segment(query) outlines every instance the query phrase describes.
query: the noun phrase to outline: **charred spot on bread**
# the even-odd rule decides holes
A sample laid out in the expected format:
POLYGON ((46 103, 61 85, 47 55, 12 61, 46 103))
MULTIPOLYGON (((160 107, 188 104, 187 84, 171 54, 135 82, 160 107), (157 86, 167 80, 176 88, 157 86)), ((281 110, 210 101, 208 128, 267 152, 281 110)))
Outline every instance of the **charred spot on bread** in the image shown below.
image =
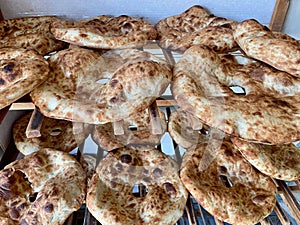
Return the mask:
POLYGON ((114 88, 118 85, 119 81, 117 79, 113 79, 112 81, 111 79, 110 85, 113 89, 114 88))
MULTIPOLYGON (((131 28, 133 28, 131 23, 127 22, 121 27, 123 28, 127 30, 133 29, 131 28)), ((128 32, 129 32, 130 31, 128 31, 128 32)))
POLYGON ((50 213, 52 213, 54 209, 54 207, 52 203, 47 203, 44 208, 45 212, 50 213))
POLYGON ((224 166, 220 166, 219 168, 219 172, 220 174, 224 174, 227 173, 227 168, 224 166))
POLYGON ((163 171, 159 168, 157 168, 153 170, 153 173, 155 177, 161 177, 163 175, 163 171))
POLYGON ((127 154, 123 154, 122 156, 121 154, 121 162, 127 164, 131 163, 132 159, 131 155, 127 154))
POLYGON ((165 190, 168 195, 172 198, 173 198, 175 197, 177 193, 176 189, 173 184, 172 184, 168 182, 167 182, 163 184, 165 190))
POLYGON ((16 65, 12 62, 9 63, 3 67, 2 71, 5 73, 12 72, 15 66, 16 65))
POLYGON ((2 78, 0 78, 0 85, 4 85, 5 84, 5 80, 2 78))

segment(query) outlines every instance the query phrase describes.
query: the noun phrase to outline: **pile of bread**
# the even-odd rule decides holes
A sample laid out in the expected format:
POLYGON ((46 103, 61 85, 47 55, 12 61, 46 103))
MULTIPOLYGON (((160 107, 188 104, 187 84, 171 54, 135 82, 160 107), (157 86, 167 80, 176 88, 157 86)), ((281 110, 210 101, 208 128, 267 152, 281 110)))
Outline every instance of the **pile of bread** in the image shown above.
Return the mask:
POLYGON ((32 138, 26 137, 25 131, 31 115, 26 115, 14 123, 13 132, 15 144, 24 157, 13 162, 0 171, 0 224, 61 224, 86 201, 88 209, 101 224, 174 224, 183 214, 188 195, 192 195, 202 207, 218 219, 233 224, 255 224, 270 214, 275 206, 277 189, 273 179, 296 180, 300 179, 300 153, 293 143, 300 139, 300 42, 285 34, 271 31, 253 18, 239 22, 215 16, 202 6, 194 6, 180 14, 166 18, 153 25, 143 19, 126 16, 113 17, 104 15, 79 21, 67 21, 53 16, 31 17, 0 21, 0 109, 5 108, 28 93, 37 108, 44 116, 40 137, 32 138), (90 133, 98 145, 109 153, 100 161, 89 183, 83 167, 69 152, 83 142, 90 133), (151 113, 150 106, 163 94, 169 85, 177 104, 167 123, 164 113, 158 109, 157 115, 162 132, 154 134, 150 127, 151 113), (156 148, 163 134, 168 131, 175 142, 186 149, 181 165, 156 148), (161 48, 182 54, 181 59, 174 65, 141 49, 150 42, 157 42, 161 48), (241 65, 231 53, 240 51, 249 62, 241 65), (123 134, 115 134, 114 127, 117 123, 125 129, 123 134), (233 86, 243 89, 243 94, 234 93, 233 86))

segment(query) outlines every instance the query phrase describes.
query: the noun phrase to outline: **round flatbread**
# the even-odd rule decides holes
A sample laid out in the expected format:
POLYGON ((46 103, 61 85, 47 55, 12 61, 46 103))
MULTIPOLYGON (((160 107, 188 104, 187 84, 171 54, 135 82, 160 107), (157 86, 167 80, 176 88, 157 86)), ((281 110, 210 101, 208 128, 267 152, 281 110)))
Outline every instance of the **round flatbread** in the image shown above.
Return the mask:
POLYGON ((42 83, 48 78, 49 68, 47 61, 43 57, 32 50, 21 49, 11 48, 0 48, 0 109, 5 107, 27 94, 42 83))
POLYGON ((207 136, 203 135, 203 132, 207 131, 207 134, 209 129, 209 128, 200 122, 197 121, 200 125, 199 129, 195 130, 194 128, 193 130, 193 126, 191 123, 193 119, 198 120, 198 118, 192 118, 192 119, 189 117, 194 117, 193 115, 184 111, 179 108, 179 109, 173 111, 170 116, 169 118, 168 125, 168 131, 173 140, 179 145, 183 147, 184 148, 191 148, 191 147, 196 145, 197 143, 207 139, 207 136))
POLYGON ((213 143, 221 140, 212 139, 199 143, 196 148, 188 149, 183 156, 180 172, 180 176, 183 183, 188 190, 200 205, 216 218, 227 223, 239 225, 251 224, 255 224, 270 214, 274 208, 276 203, 276 197, 277 189, 275 184, 271 178, 255 170, 246 160, 227 138, 221 141, 221 145, 213 143))
POLYGON ((124 146, 131 145, 149 145, 153 146, 158 145, 160 141, 162 136, 167 129, 166 120, 164 113, 160 110, 158 110, 160 118, 160 124, 162 128, 162 134, 153 134, 152 129, 150 122, 150 118, 149 114, 148 109, 143 111, 124 119, 123 122, 124 134, 120 135, 114 135, 113 123, 108 123, 101 125, 95 125, 92 133, 92 137, 95 142, 102 148, 107 151, 110 151, 124 146))
POLYGON ((218 52, 225 52, 237 50, 237 45, 233 37, 233 30, 236 26, 237 22, 212 15, 206 9, 199 5, 195 5, 178 15, 168 17, 159 21, 155 26, 158 32, 158 38, 157 36, 158 43, 162 48, 182 52, 194 45, 201 44, 208 46, 218 52))
POLYGON ((135 18, 124 15, 117 17, 103 15, 74 22, 68 21, 59 21, 52 23, 51 30, 52 34, 58 39, 72 44, 94 48, 107 49, 132 48, 136 48, 144 46, 148 42, 156 39, 157 33, 153 25, 152 25, 143 19, 139 18, 135 18))
POLYGON ((282 180, 291 181, 298 180, 300 177, 300 152, 298 148, 292 143, 288 144, 274 145, 270 145, 255 143, 247 142, 243 140, 237 138, 233 138, 232 140, 234 144, 246 159, 255 167, 260 171, 265 174, 271 177, 282 180))
POLYGON ((101 160, 91 181, 87 196, 87 206, 92 215, 103 225, 130 225, 135 224, 146 225, 173 225, 182 216, 188 194, 181 182, 178 173, 178 166, 176 162, 161 152, 154 148, 139 147, 138 149, 134 148, 124 147, 110 152, 101 160), (139 189, 145 193, 140 196, 134 193, 139 189))
POLYGON ((0 48, 7 47, 23 48, 27 49, 34 50, 40 54, 45 55, 51 52, 65 48, 67 45, 67 43, 54 38, 50 31, 50 24, 55 21, 61 21, 54 16, 38 16, 36 17, 29 17, 9 19, 0 21, 0 48))
POLYGON ((248 140, 258 142, 275 144, 284 143, 290 143, 300 139, 299 95, 300 87, 300 80, 287 73, 276 70, 264 64, 257 62, 241 65, 234 61, 217 54, 206 46, 193 46, 184 53, 181 59, 176 64, 174 68, 174 76, 171 88, 172 93, 179 106, 184 110, 192 114, 208 125, 221 130, 228 134, 248 140), (236 93, 230 88, 237 87, 244 91, 240 94, 236 93))
POLYGON ((40 130, 41 136, 39 137, 27 138, 26 134, 26 130, 32 113, 28 113, 20 118, 14 123, 13 128, 13 136, 15 144, 17 148, 22 154, 26 155, 40 150, 44 148, 53 148, 58 149, 65 152, 70 152, 81 144, 89 134, 91 132, 92 128, 89 124, 77 124, 73 126, 73 123, 69 121, 53 119, 53 118, 44 117, 42 123, 40 130))
POLYGON ((171 81, 172 75, 172 71, 169 65, 163 60, 147 52, 132 49, 116 50, 109 51, 103 54, 97 51, 77 47, 73 47, 66 50, 60 51, 49 58, 51 70, 50 78, 42 85, 31 92, 31 96, 34 103, 44 115, 53 118, 62 119, 93 124, 103 124, 109 122, 121 120, 133 114, 145 109, 155 101, 157 97, 161 96, 171 81))
POLYGON ((76 161, 74 157, 65 152, 47 149, 44 149, 26 156, 11 163, 0 171, 0 217, 12 224, 32 224, 55 225, 62 225, 72 212, 78 210, 84 201, 86 190, 86 176, 80 164, 76 161))
POLYGON ((281 35, 277 33, 274 33, 265 26, 264 26, 257 21, 253 19, 249 19, 242 22, 237 26, 234 32, 234 37, 236 41, 241 48, 248 56, 264 62, 278 69, 289 73, 295 76, 300 77, 300 42, 295 40, 287 35, 281 35))

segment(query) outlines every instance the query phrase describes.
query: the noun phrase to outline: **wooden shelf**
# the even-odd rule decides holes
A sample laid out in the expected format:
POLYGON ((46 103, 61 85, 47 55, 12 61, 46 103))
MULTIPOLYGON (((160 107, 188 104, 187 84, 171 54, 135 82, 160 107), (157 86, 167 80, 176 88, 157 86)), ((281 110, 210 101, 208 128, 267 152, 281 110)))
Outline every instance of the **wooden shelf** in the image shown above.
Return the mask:
POLYGON ((281 31, 283 27, 288 10, 290 2, 289 0, 277 0, 275 5, 271 20, 269 26, 270 29, 274 31, 281 31))

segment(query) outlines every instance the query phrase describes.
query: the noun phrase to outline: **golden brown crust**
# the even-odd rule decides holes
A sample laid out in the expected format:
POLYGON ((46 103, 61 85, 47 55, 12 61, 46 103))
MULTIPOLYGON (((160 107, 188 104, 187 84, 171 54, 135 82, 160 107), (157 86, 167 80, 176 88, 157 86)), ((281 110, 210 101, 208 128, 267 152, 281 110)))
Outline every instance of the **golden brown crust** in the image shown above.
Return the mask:
POLYGON ((105 158, 101 160, 91 181, 87 196, 87 205, 89 210, 92 214, 101 224, 106 225, 114 224, 119 225, 130 225, 134 224, 149 225, 170 225, 175 223, 182 216, 188 193, 186 191, 180 180, 178 173, 178 166, 175 161, 156 149, 151 147, 144 147, 134 148, 124 147, 113 151, 109 152, 105 158), (135 197, 133 193, 133 189, 135 185, 141 185, 148 189, 147 194, 143 197, 135 197))
POLYGON ((34 103, 44 115, 55 118, 94 124, 102 124, 123 119, 137 112, 145 109, 158 97, 163 93, 171 81, 172 73, 170 66, 163 60, 154 56, 149 53, 133 49, 119 50, 113 50, 101 55, 98 51, 76 47, 61 51, 53 55, 49 58, 50 66, 52 69, 51 77, 42 85, 31 92, 31 96, 34 103), (104 83, 98 82, 102 80, 106 81, 104 83))
POLYGON ((193 46, 185 52, 180 61, 175 65, 173 82, 171 88, 174 97, 180 107, 184 110, 191 113, 210 126, 220 129, 228 134, 252 141, 271 143, 289 143, 300 139, 299 99, 300 80, 286 73, 278 71, 258 62, 244 65, 240 65, 234 62, 224 58, 204 46, 193 46), (244 94, 235 94, 229 87, 236 86, 243 88, 245 92, 244 94))
POLYGON ((199 130, 194 130, 191 123, 189 119, 189 116, 194 116, 184 111, 179 108, 171 113, 168 123, 168 131, 173 140, 179 145, 183 147, 184 148, 191 148, 191 147, 196 145, 199 141, 202 141, 206 139, 205 135, 201 135, 199 130))
POLYGON ((53 16, 41 16, 39 17, 29 17, 9 19, 0 21, 0 35, 1 39, 0 42, 0 47, 8 47, 23 48, 37 51, 39 54, 44 55, 51 52, 65 48, 67 44, 66 43, 56 39, 53 36, 50 32, 50 24, 55 21, 60 21, 59 19, 53 16))
POLYGON ((201 206, 218 219, 233 224, 243 225, 246 224, 255 224, 270 214, 275 206, 277 189, 275 184, 271 178, 255 170, 242 156, 239 152, 228 139, 221 140, 213 139, 198 144, 196 148, 188 149, 184 154, 180 172, 180 176, 182 181, 188 190, 201 206))
POLYGON ((35 52, 31 50, 11 48, 1 48, 0 51, 0 109, 1 109, 27 94, 31 91, 38 86, 48 78, 49 68, 47 61, 40 55, 35 52))
POLYGON ((13 128, 13 136, 15 144, 17 148, 22 154, 26 155, 40 150, 44 148, 53 148, 58 149, 65 152, 70 152, 82 143, 88 135, 92 129, 91 125, 81 124, 77 124, 73 126, 72 122, 64 120, 59 120, 51 118, 45 117, 43 118, 42 125, 40 129, 41 137, 26 138, 26 129, 30 120, 31 114, 32 113, 28 113, 20 118, 14 123, 13 128))
POLYGON ((127 48, 136 48, 144 46, 148 42, 156 39, 157 34, 154 26, 142 19, 130 17, 125 15, 117 17, 103 15, 75 22, 65 21, 58 21, 53 23, 51 27, 51 31, 56 38, 72 44, 94 48, 106 49, 127 48))
POLYGON ((80 159, 80 164, 81 164, 84 171, 85 171, 87 180, 87 183, 88 185, 92 177, 95 172, 97 160, 96 156, 89 154, 83 154, 82 158, 81 156, 80 159))
POLYGON ((217 17, 211 14, 203 7, 197 5, 190 8, 183 13, 160 20, 155 26, 158 32, 158 43, 163 48, 181 52, 183 52, 190 47, 194 45, 201 44, 208 46, 214 50, 220 52, 225 52, 232 51, 237 49, 237 45, 233 37, 233 30, 238 22, 225 19, 226 18, 217 17))
POLYGON ((137 113, 129 117, 123 120, 124 135, 114 135, 113 123, 108 123, 101 125, 95 125, 92 133, 92 137, 95 142, 102 148, 107 151, 110 151, 124 146, 131 145, 144 145, 153 146, 158 145, 162 136, 165 132, 167 128, 165 114, 159 109, 160 123, 163 132, 160 134, 153 134, 152 132, 148 110, 148 109, 145 110, 137 113), (131 125, 134 129, 132 131, 130 128, 131 125))
POLYGON ((20 224, 14 221, 9 218, 7 218, 0 216, 0 225, 18 225, 20 224))
POLYGON ((0 199, 0 213, 1 217, 10 219, 18 224, 33 224, 62 225, 71 213, 79 209, 85 198, 86 180, 85 174, 79 163, 69 154, 59 151, 47 149, 33 153, 13 162, 5 167, 0 173, 1 186, 0 187, 1 194, 0 199))
POLYGON ((235 39, 238 44, 248 56, 252 57, 256 59, 264 62, 278 69, 289 73, 295 76, 300 77, 300 42, 295 40, 287 35, 282 35, 279 33, 274 33, 266 27, 261 24, 257 21, 253 19, 249 19, 244 21, 238 25, 234 32, 235 39))
POLYGON ((265 174, 269 176, 277 179, 289 181, 298 180, 300 177, 300 152, 298 148, 292 143, 288 144, 274 145, 268 145, 256 143, 247 142, 243 140, 237 138, 233 138, 232 140, 234 144, 246 159, 255 167, 260 171, 265 174))

